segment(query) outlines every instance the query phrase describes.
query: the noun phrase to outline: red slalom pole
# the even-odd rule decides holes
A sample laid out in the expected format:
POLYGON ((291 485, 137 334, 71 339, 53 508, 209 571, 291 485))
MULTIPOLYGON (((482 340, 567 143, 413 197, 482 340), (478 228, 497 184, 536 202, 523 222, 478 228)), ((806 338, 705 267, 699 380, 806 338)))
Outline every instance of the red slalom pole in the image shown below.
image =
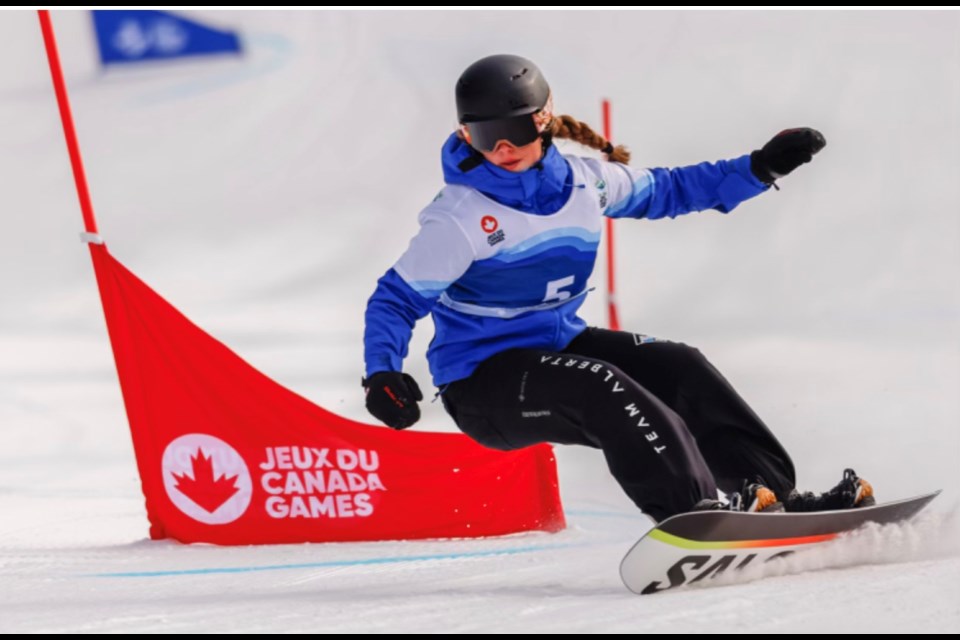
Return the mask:
POLYGON ((98 234, 96 222, 85 174, 61 65, 49 10, 37 10, 55 92, 58 104, 82 213, 86 233, 98 234))
MULTIPOLYGON (((608 323, 611 330, 620 330, 615 293, 615 274, 614 231, 612 218, 606 218, 607 252, 607 289, 608 323)), ((611 115, 610 103, 609 99, 603 99, 602 104, 604 136, 609 142, 612 138, 611 131, 611 115)))

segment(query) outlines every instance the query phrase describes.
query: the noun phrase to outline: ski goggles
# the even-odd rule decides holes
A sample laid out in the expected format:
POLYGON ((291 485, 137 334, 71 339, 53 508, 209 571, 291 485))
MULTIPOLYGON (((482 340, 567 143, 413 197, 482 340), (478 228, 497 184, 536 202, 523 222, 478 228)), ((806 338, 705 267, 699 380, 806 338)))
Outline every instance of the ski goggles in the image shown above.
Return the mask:
POLYGON ((519 147, 525 146, 535 141, 547 127, 552 119, 552 100, 548 100, 547 104, 540 110, 534 113, 505 118, 472 122, 461 124, 461 130, 465 140, 474 148, 483 152, 493 152, 500 140, 505 140, 514 146, 519 147))

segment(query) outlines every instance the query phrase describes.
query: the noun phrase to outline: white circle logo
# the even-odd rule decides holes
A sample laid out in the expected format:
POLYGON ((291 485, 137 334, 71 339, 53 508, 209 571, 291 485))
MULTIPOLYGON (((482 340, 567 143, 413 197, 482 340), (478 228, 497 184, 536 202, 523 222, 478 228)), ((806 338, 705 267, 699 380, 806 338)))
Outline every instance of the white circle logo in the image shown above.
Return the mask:
POLYGON ((224 524, 232 522, 242 516, 249 506, 252 495, 252 484, 250 474, 243 459, 235 449, 222 440, 206 434, 188 434, 173 440, 165 449, 162 459, 162 469, 164 485, 168 496, 181 512, 198 521, 207 524, 224 524))

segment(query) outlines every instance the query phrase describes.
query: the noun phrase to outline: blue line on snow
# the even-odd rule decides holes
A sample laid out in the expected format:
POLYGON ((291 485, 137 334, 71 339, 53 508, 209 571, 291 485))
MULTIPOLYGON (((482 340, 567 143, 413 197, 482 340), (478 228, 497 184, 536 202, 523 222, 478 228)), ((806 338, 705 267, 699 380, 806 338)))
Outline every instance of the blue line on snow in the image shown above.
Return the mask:
POLYGON ((220 567, 174 570, 123 572, 115 572, 88 574, 82 577, 94 577, 125 578, 225 574, 316 568, 342 567, 400 563, 486 557, 498 555, 511 555, 583 546, 588 543, 568 543, 570 544, 541 545, 482 551, 414 556, 398 556, 351 560, 242 567, 220 567))
POLYGON ((651 521, 649 517, 638 511, 634 512, 604 511, 598 511, 582 509, 565 509, 566 516, 583 517, 618 518, 622 519, 651 521))
MULTIPOLYGON (((251 61, 247 58, 238 60, 239 67, 224 70, 215 75, 186 81, 167 88, 151 92, 141 97, 138 101, 144 107, 167 101, 189 98, 261 77, 280 69, 291 59, 294 49, 292 42, 283 36, 275 34, 254 34, 244 37, 242 44, 245 48, 255 47, 264 50, 269 50, 271 58, 251 61)), ((220 60, 228 60, 223 55, 220 60)))

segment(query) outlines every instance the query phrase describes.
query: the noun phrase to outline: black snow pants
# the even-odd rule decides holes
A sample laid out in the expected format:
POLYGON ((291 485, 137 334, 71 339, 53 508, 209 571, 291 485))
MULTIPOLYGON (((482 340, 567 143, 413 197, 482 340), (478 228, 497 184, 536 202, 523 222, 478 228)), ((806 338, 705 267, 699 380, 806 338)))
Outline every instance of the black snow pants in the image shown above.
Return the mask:
POLYGON ((561 352, 526 349, 507 350, 484 361, 470 377, 447 385, 441 396, 447 410, 464 433, 489 448, 511 450, 543 442, 586 445, 602 450, 611 472, 627 494, 643 511, 658 520, 689 510, 702 498, 716 498, 718 488, 728 493, 740 490, 744 480, 760 478, 780 497, 795 487, 795 473, 791 459, 767 427, 724 378, 697 349, 675 342, 651 341, 638 334, 589 328, 561 352))

